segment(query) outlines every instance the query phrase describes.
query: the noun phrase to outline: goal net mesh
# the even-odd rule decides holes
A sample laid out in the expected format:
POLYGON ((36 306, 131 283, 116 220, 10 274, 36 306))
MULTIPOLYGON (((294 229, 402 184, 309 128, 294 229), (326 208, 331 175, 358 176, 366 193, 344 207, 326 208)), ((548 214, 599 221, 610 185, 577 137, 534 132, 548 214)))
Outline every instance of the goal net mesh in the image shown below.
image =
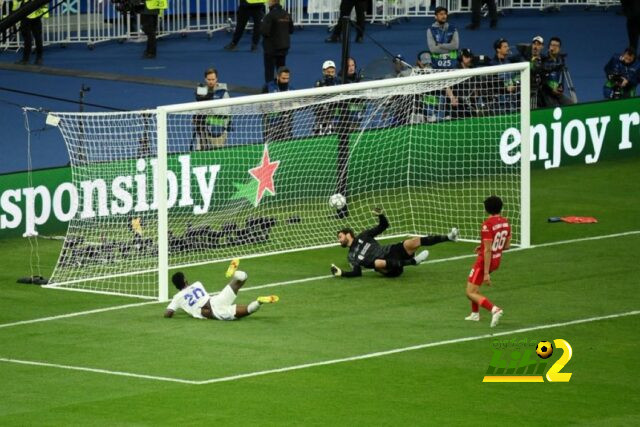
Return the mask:
MULTIPOLYGON (((507 128, 520 129, 519 73, 503 73, 451 79, 444 72, 439 80, 401 84, 364 90, 353 84, 340 93, 297 96, 291 91, 272 101, 253 97, 251 102, 217 107, 215 102, 167 115, 167 178, 169 266, 173 268, 205 264, 234 258, 278 253, 336 244, 336 230, 349 226, 357 232, 377 224, 371 208, 383 206, 391 224, 385 236, 444 234, 452 227, 459 227, 462 239, 477 240, 484 214, 482 200, 494 193, 505 200, 504 214, 513 224, 513 243, 520 242, 520 163, 506 164, 500 158, 500 141, 507 128), (342 193, 349 203, 341 210, 329 205, 330 195, 342 193)), ((157 165, 157 119, 155 111, 117 113, 55 113, 70 156, 73 180, 68 193, 77 192, 78 206, 70 206, 68 231, 52 280, 54 286, 153 298, 158 296, 157 198, 154 186, 157 165)))

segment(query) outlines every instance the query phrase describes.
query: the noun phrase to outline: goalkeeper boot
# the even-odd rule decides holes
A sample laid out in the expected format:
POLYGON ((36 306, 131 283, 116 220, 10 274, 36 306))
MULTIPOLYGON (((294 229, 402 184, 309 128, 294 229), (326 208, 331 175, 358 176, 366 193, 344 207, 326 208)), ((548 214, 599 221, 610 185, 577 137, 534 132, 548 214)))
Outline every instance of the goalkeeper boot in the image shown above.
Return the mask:
POLYGON ((480 317, 479 312, 472 312, 469 316, 465 317, 465 320, 472 321, 476 321, 476 322, 480 320, 480 317))
POLYGON ((458 240, 459 235, 459 231, 458 228, 455 227, 451 229, 447 236, 449 240, 454 242, 458 240))
POLYGON ((500 319, 503 315, 504 314, 502 309, 496 306, 494 306, 492 310, 492 317, 490 326, 493 328, 493 327, 497 326, 500 320, 500 319))
POLYGON ((424 250, 418 254, 414 257, 416 264, 417 265, 423 262, 427 259, 429 255, 429 251, 428 250, 424 250))
POLYGON ((271 295, 267 296, 261 296, 257 298, 257 301, 261 304, 265 304, 276 303, 279 301, 279 297, 275 295, 271 295))
POLYGON ((225 274, 225 277, 230 278, 233 276, 239 266, 240 260, 239 258, 236 258, 232 259, 227 270, 225 274))

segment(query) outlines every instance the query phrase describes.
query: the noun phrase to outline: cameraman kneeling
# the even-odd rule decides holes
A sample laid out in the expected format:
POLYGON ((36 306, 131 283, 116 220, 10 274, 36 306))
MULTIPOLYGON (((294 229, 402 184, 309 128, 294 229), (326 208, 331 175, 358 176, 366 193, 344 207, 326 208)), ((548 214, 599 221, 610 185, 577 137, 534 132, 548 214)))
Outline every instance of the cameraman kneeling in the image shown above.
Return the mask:
POLYGON ((638 74, 640 70, 640 65, 636 59, 635 51, 629 47, 620 55, 614 55, 609 61, 604 68, 607 80, 603 89, 605 99, 618 99, 634 97, 636 94, 636 89, 638 82, 638 74))

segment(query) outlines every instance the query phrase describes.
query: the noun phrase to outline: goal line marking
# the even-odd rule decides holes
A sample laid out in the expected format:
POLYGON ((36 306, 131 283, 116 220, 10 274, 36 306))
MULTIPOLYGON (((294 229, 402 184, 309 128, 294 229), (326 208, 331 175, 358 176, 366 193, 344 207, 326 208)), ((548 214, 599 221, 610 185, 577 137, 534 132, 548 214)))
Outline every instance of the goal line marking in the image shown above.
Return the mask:
POLYGON ((540 330, 593 322, 603 320, 639 315, 640 310, 626 312, 543 325, 521 328, 513 330, 434 342, 347 357, 289 366, 281 368, 245 373, 209 379, 200 381, 175 378, 101 369, 43 362, 4 358, 0 358, 0 362, 34 366, 38 366, 94 373, 168 382, 173 382, 194 385, 202 385, 234 381, 247 378, 311 368, 380 357, 401 353, 448 345, 485 339, 540 330))
MULTIPOLYGON (((136 303, 116 306, 59 315, 2 324, 0 324, 0 329, 10 327, 29 324, 62 319, 124 309, 162 303, 155 301, 147 301, 149 302, 136 303)), ((527 248, 521 248, 511 249, 510 252, 527 250, 551 246, 561 245, 587 241, 628 236, 633 235, 640 234, 640 230, 596 236, 532 245, 527 248)), ((333 278, 331 274, 300 279, 296 279, 249 287, 244 287, 239 290, 243 292, 295 284, 328 279, 333 278)), ((430 264, 460 260, 460 259, 473 258, 477 256, 476 254, 469 254, 428 261, 422 264, 430 264)), ((373 271, 367 270, 365 273, 373 271)))

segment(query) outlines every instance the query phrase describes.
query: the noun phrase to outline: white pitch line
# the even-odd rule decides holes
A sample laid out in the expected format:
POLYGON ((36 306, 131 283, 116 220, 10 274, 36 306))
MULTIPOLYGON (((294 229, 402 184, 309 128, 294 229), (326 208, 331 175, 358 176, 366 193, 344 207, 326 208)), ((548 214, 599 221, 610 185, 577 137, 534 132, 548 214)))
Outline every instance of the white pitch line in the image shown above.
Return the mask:
POLYGON ((640 310, 635 310, 627 312, 588 318, 545 325, 541 325, 500 332, 440 341, 399 348, 342 358, 290 366, 286 367, 210 379, 199 381, 124 372, 49 363, 5 358, 0 358, 0 362, 47 367, 112 375, 169 382, 175 382, 194 385, 201 385, 233 381, 241 379, 316 367, 387 356, 395 354, 458 343, 474 341, 508 335, 586 323, 616 318, 638 315, 640 310))
MULTIPOLYGON (((80 316, 128 308, 161 303, 156 301, 149 302, 130 304, 99 309, 53 316, 4 324, 0 324, 0 328, 4 328, 26 324, 57 320, 65 318, 80 316)), ((613 234, 589 237, 534 245, 527 248, 519 248, 511 249, 510 252, 519 251, 544 247, 596 240, 640 234, 640 230, 632 231, 613 234)), ((288 285, 328 279, 333 278, 332 274, 307 278, 273 283, 241 288, 240 291, 247 291, 288 285)), ((463 255, 433 260, 425 262, 424 264, 430 264, 453 261, 463 259, 476 257, 476 254, 463 255)), ((374 272, 371 270, 365 270, 365 273, 374 272)))
POLYGON ((4 358, 0 358, 0 362, 12 363, 16 364, 36 366, 49 367, 70 370, 105 374, 119 376, 147 379, 160 381, 175 382, 187 384, 199 384, 198 381, 187 380, 175 378, 149 375, 118 371, 113 371, 102 369, 91 368, 57 364, 51 363, 4 358))
POLYGON ((480 340, 490 338, 539 330, 566 326, 628 316, 632 316, 640 314, 640 309, 628 312, 615 314, 544 325, 535 326, 508 331, 454 339, 422 344, 406 347, 371 353, 325 361, 315 362, 268 370, 260 371, 217 378, 198 382, 199 385, 231 381, 246 378, 310 368, 315 367, 380 357, 401 353, 446 345, 480 340))
POLYGON ((0 324, 0 328, 3 328, 21 325, 36 323, 80 316, 98 313, 111 311, 123 309, 134 307, 138 307, 146 305, 155 304, 159 302, 155 301, 152 301, 150 302, 146 302, 115 306, 79 312, 70 313, 54 316, 21 321, 10 323, 0 324))

